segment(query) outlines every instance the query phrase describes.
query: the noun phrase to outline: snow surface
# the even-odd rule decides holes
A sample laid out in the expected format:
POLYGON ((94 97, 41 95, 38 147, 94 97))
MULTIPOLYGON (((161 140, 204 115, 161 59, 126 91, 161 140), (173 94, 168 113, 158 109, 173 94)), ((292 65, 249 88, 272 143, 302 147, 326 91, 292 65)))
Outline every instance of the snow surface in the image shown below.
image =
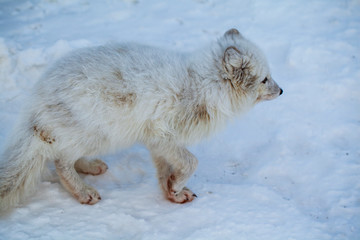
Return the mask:
POLYGON ((83 176, 85 181, 96 187, 103 199, 95 206, 81 205, 66 192, 54 178, 41 183, 36 194, 10 215, 0 217, 0 239, 239 239, 254 240, 307 239, 360 239, 360 2, 356 0, 332 1, 252 0, 185 0, 181 1, 109 0, 101 1, 79 0, 40 0, 22 1, 0 0, 0 145, 3 146, 29 91, 47 66, 67 52, 80 47, 102 44, 113 41, 134 41, 180 51, 190 51, 216 39, 233 26, 260 46, 268 57, 274 77, 284 90, 284 94, 276 100, 260 104, 242 118, 231 122, 226 130, 190 148, 200 161, 198 169, 187 185, 199 196, 194 202, 182 205, 173 204, 164 199, 158 186, 149 152, 141 145, 102 157, 109 165, 109 171, 101 176, 83 176))

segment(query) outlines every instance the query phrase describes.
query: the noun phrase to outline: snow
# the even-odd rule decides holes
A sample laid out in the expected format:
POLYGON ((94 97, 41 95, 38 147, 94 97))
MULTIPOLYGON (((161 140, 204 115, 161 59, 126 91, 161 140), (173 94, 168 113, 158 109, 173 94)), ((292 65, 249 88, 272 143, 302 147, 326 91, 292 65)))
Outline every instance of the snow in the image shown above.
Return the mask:
POLYGON ((9 215, 0 217, 0 239, 244 239, 248 240, 311 239, 360 239, 360 13, 359 0, 337 1, 309 1, 191 0, 177 1, 113 0, 99 1, 77 0, 41 0, 21 1, 1 0, 0 8, 0 146, 4 145, 30 89, 49 64, 73 49, 116 41, 134 41, 180 51, 191 51, 217 38, 229 28, 234 27, 262 48, 267 56, 275 79, 284 90, 284 94, 276 100, 259 104, 241 119, 236 119, 229 124, 226 130, 190 148, 200 161, 198 169, 187 185, 199 196, 193 202, 182 205, 174 204, 164 199, 158 186, 149 152, 141 144, 101 158, 110 166, 108 172, 101 176, 82 176, 86 182, 97 188, 103 199, 94 206, 80 205, 60 185, 55 176, 50 176, 41 183, 36 194, 9 215))

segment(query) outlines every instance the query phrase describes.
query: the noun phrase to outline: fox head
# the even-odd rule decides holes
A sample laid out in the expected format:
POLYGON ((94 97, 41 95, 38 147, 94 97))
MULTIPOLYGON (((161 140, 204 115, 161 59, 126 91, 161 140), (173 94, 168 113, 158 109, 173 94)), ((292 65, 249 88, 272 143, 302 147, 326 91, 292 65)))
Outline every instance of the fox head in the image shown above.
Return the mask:
POLYGON ((264 55, 258 47, 242 36, 238 30, 234 29, 229 29, 219 41, 219 43, 223 50, 222 69, 223 74, 222 75, 224 80, 229 82, 234 90, 239 94, 246 95, 247 99, 254 103, 254 104, 265 100, 271 100, 277 97, 283 93, 283 91, 273 79, 271 76, 267 61, 264 55))

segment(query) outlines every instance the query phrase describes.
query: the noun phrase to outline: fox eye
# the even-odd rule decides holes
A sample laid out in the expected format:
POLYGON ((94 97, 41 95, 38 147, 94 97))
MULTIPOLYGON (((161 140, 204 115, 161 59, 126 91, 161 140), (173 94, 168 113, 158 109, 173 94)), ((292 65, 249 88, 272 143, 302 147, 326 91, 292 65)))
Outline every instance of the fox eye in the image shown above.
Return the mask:
POLYGON ((266 76, 265 78, 262 82, 264 85, 268 80, 268 78, 266 76))

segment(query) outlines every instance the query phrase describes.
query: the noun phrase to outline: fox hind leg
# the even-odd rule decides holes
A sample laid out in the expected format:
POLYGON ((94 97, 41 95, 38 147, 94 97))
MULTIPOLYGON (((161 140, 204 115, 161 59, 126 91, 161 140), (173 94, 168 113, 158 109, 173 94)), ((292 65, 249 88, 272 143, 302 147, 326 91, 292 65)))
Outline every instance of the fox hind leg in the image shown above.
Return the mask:
POLYGON ((99 175, 104 173, 107 171, 108 167, 106 163, 99 159, 96 159, 88 161, 88 160, 84 158, 81 158, 76 161, 74 166, 75 170, 79 173, 95 175, 99 175))
POLYGON ((84 182, 80 177, 76 171, 74 165, 75 165, 73 161, 66 161, 62 159, 55 160, 56 171, 60 178, 61 183, 67 191, 73 195, 80 203, 93 205, 94 204, 101 200, 99 193, 92 187, 84 182))

